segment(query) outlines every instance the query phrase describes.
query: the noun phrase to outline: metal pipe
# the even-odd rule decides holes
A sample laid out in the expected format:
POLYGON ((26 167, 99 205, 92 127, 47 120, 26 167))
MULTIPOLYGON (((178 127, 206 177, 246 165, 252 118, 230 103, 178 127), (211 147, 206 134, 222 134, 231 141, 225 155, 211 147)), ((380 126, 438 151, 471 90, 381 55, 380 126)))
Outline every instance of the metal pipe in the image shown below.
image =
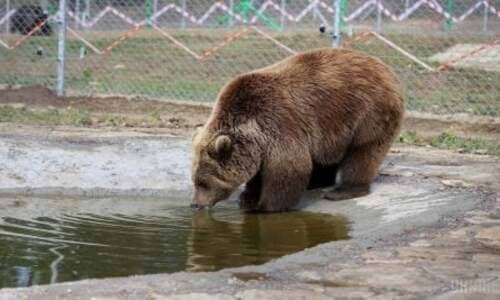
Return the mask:
POLYGON ((382 15, 382 0, 377 0, 376 2, 377 4, 376 27, 375 31, 379 32, 381 31, 382 15))
POLYGON ((280 21, 281 25, 281 29, 284 30, 285 26, 286 19, 285 18, 285 12, 284 14, 286 7, 286 0, 281 0, 281 16, 280 21))
MULTIPOLYGON (((87 24, 87 21, 90 16, 90 0, 85 0, 85 10, 83 14, 83 20, 84 24, 87 24)), ((85 29, 88 27, 84 26, 85 29)))
POLYGON ((65 87, 65 48, 66 26, 66 0, 59 0, 59 11, 57 20, 58 28, 58 45, 57 68, 57 83, 56 90, 57 96, 64 96, 65 87))
POLYGON ((154 0, 153 3, 153 21, 155 21, 156 14, 158 10, 158 0, 154 0))
POLYGON ((340 31, 341 19, 341 11, 340 13, 341 7, 341 0, 334 0, 334 26, 333 43, 332 47, 337 48, 339 48, 341 44, 341 35, 340 31))
POLYGON ((488 20, 489 8, 489 4, 487 0, 483 2, 484 9, 483 20, 483 32, 486 33, 488 32, 488 20))
MULTIPOLYGON (((10 18, 11 17, 7 18, 6 23, 6 33, 10 33, 10 18)), ((10 11, 10 0, 6 0, 6 13, 8 14, 10 11)))
POLYGON ((234 25, 234 0, 230 0, 230 8, 231 14, 229 16, 229 27, 233 27, 234 25))
POLYGON ((184 29, 186 28, 186 18, 185 16, 187 12, 187 7, 186 0, 182 0, 182 10, 183 12, 181 22, 181 28, 184 29))
MULTIPOLYGON (((75 6, 75 14, 79 20, 80 18, 81 20, 81 13, 80 4, 80 0, 74 0, 76 1, 75 6)), ((80 23, 76 21, 78 20, 76 19, 75 18, 74 25, 77 31, 78 30, 79 30, 80 23)))

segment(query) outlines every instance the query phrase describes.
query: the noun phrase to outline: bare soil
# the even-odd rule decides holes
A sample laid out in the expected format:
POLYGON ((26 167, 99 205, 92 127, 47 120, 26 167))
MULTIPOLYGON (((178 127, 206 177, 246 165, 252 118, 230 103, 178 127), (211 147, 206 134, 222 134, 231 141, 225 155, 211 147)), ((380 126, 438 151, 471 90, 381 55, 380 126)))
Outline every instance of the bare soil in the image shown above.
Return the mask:
MULTIPOLYGON (((87 112, 92 116, 121 116, 131 120, 155 114, 164 121, 155 123, 127 122, 113 125, 117 127, 153 127, 163 128, 162 133, 169 132, 178 135, 189 135, 195 126, 202 125, 209 116, 211 109, 210 105, 198 103, 171 102, 152 100, 141 98, 111 97, 58 97, 50 90, 41 86, 33 86, 29 87, 0 89, 0 105, 6 105, 24 109, 45 111, 53 109, 60 110, 71 108, 87 112)), ((419 132, 424 135, 435 135, 447 131, 451 131, 460 136, 467 137, 476 137, 496 140, 500 140, 500 120, 492 117, 475 117, 464 115, 437 115, 407 111, 402 130, 419 132)), ((102 124, 93 124, 88 127, 103 127, 102 124)))
MULTIPOLYGON (((69 107, 87 112, 93 115, 111 115, 125 116, 132 119, 157 113, 161 118, 167 122, 158 123, 156 127, 163 127, 170 128, 173 134, 189 134, 192 128, 203 124, 208 117, 211 110, 210 106, 195 103, 191 104, 168 102, 136 98, 114 97, 104 97, 100 98, 90 97, 58 97, 50 90, 44 87, 38 86, 33 86, 16 89, 9 88, 0 91, 0 105, 7 105, 34 110, 66 109, 69 107)), ((138 127, 135 125, 125 124, 124 127, 138 127)), ((150 123, 143 127, 151 127, 150 123)))

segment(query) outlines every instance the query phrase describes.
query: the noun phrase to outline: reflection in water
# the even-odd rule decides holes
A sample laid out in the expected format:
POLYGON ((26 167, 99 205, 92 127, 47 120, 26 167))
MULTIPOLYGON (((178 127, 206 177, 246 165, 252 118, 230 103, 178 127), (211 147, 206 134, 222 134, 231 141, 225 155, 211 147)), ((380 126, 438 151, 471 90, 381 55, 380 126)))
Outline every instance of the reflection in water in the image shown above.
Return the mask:
POLYGON ((329 241, 348 238, 348 229, 346 220, 338 216, 334 217, 329 215, 298 212, 279 214, 245 214, 237 221, 231 220, 231 216, 219 216, 201 212, 193 216, 193 225, 188 241, 188 256, 187 271, 209 271, 229 267, 263 263, 271 259, 295 252, 329 241))
POLYGON ((64 259, 64 255, 57 250, 62 249, 67 247, 67 245, 60 245, 62 246, 57 246, 49 249, 50 252, 54 253, 57 257, 51 264, 50 266, 51 272, 52 273, 50 283, 55 283, 57 282, 58 274, 59 274, 58 267, 59 263, 64 259))
POLYGON ((327 215, 299 212, 280 214, 245 214, 237 209, 220 207, 212 212, 204 211, 195 212, 183 207, 166 209, 164 217, 116 215, 110 216, 99 216, 90 214, 64 215, 57 218, 42 217, 26 220, 4 217, 0 223, 0 287, 24 286, 85 279, 139 274, 170 273, 184 270, 193 271, 207 271, 230 267, 264 263, 269 260, 329 241, 348 238, 348 223, 344 218, 327 215))

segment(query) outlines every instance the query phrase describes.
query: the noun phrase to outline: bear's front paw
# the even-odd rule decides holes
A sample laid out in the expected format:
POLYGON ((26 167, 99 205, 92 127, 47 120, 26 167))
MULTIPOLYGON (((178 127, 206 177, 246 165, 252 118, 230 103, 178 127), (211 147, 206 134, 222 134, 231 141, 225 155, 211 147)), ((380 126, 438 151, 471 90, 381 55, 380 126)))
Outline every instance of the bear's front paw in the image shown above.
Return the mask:
POLYGON ((258 204, 258 200, 257 197, 252 196, 251 193, 245 191, 240 195, 239 200, 239 206, 241 209, 248 210, 252 210, 256 209, 258 204))
POLYGON ((360 186, 358 187, 342 187, 336 190, 331 191, 327 192, 322 197, 328 200, 337 201, 352 199, 368 195, 370 192, 369 186, 360 186))

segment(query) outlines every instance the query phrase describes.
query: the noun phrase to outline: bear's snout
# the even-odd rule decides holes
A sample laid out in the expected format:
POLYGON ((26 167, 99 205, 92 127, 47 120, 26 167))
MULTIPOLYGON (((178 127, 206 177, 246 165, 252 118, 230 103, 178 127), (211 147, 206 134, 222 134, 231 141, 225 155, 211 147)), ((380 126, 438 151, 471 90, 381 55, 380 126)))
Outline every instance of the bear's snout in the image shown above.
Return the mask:
POLYGON ((205 193, 199 191, 195 191, 195 194, 192 202, 191 207, 197 209, 209 208, 213 206, 214 206, 215 202, 210 196, 205 193))

